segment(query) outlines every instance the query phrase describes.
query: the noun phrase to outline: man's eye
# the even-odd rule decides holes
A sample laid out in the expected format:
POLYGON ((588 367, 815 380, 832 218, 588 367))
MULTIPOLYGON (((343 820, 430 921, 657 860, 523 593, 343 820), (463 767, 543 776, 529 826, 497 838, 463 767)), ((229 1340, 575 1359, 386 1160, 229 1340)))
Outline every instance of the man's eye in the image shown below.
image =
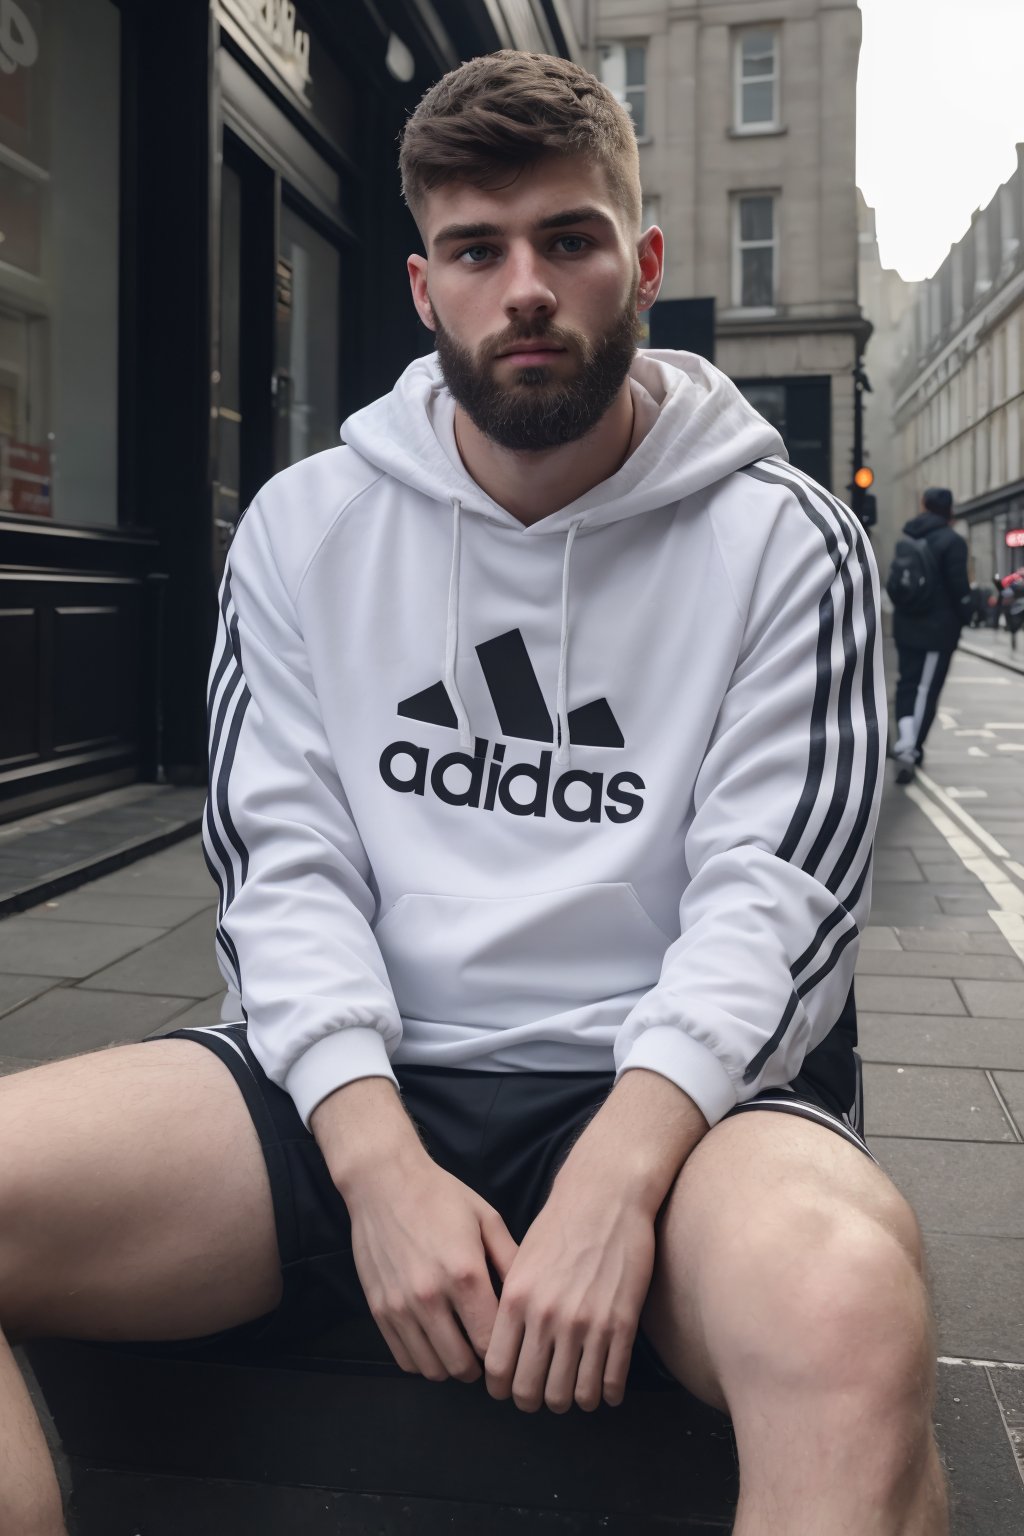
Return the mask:
POLYGON ((588 243, 584 237, 576 235, 566 235, 559 238, 556 243, 563 248, 564 253, 572 255, 579 253, 587 247, 588 243))
POLYGON ((479 245, 467 248, 460 254, 460 259, 466 259, 468 264, 479 264, 490 256, 490 251, 487 247, 479 245))

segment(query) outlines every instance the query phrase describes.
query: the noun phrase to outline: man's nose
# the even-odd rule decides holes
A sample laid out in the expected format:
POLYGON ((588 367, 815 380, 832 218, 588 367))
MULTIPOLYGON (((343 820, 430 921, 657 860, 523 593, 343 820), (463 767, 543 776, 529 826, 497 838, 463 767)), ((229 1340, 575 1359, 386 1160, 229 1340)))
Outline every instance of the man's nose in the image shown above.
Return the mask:
POLYGON ((503 307, 510 318, 532 320, 544 316, 551 317, 557 307, 557 300, 544 271, 541 259, 532 247, 512 247, 509 252, 506 264, 506 284, 503 307))

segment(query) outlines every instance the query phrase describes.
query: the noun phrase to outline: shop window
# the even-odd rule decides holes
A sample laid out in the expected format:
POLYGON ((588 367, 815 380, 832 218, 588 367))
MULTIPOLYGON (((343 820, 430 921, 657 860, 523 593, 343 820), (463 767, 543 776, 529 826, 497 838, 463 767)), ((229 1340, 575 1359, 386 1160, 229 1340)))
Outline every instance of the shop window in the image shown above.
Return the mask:
POLYGON ((734 48, 734 85, 735 97, 734 126, 736 131, 744 134, 775 131, 780 127, 779 102, 779 36, 776 28, 760 28, 742 31, 736 36, 734 48))
POLYGON ((646 139, 649 133, 647 118, 647 45, 642 42, 615 42, 598 44, 599 75, 603 82, 630 113, 637 139, 646 139))
POLYGON ((0 511, 78 524, 107 525, 117 521, 117 496, 120 14, 111 0, 21 0, 2 8, 4 24, 0 31, 0 511))
POLYGON ((776 269, 776 199, 771 195, 759 194, 752 196, 741 196, 734 199, 733 214, 734 223, 733 304, 744 309, 767 309, 775 305, 776 269))

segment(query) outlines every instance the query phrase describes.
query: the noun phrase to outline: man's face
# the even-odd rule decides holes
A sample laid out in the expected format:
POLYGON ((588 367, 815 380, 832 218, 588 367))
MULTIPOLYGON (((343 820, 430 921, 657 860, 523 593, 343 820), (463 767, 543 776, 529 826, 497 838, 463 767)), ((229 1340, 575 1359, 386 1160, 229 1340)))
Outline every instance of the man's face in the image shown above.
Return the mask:
POLYGON ((510 186, 486 191, 459 181, 429 193, 422 219, 428 257, 411 256, 408 269, 420 318, 436 333, 439 358, 451 394, 481 432, 505 448, 536 452, 578 439, 595 426, 621 389, 638 342, 637 306, 652 303, 661 274, 661 235, 655 229, 637 241, 611 194, 603 169, 581 157, 550 157, 521 173, 510 186))

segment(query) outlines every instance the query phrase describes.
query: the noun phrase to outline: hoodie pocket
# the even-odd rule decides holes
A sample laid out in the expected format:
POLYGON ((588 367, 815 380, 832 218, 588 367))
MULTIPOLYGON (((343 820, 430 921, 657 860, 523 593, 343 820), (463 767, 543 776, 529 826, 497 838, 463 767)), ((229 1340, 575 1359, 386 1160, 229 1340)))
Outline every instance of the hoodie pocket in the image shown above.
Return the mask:
POLYGON ((414 894, 403 895, 377 924, 376 935, 400 1012, 404 1017, 502 1028, 646 990, 657 982, 669 938, 647 914, 630 883, 610 883, 507 898, 414 894))

